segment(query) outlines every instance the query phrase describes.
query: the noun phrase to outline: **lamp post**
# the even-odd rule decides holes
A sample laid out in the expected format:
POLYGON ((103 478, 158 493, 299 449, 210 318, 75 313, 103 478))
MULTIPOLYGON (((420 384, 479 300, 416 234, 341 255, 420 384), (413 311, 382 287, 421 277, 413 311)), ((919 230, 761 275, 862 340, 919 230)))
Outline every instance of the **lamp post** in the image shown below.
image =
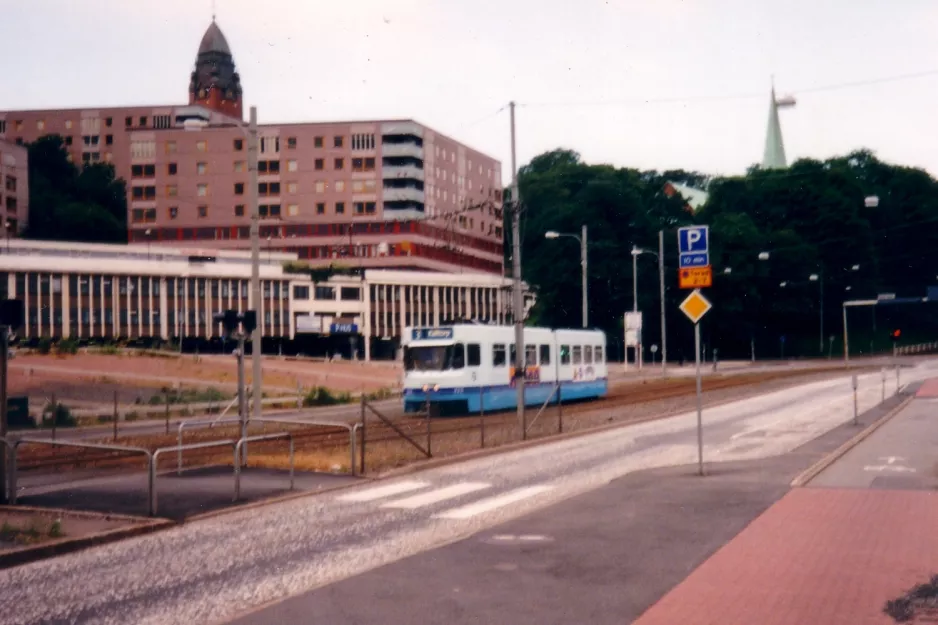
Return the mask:
MULTIPOLYGON (((662 345, 666 347, 666 338, 665 315, 664 308, 665 304, 664 295, 665 291, 664 284, 663 261, 663 256, 650 250, 639 248, 633 244, 631 252, 633 260, 633 313, 638 313, 637 290, 637 258, 642 254, 651 254, 657 258, 659 265, 659 275, 661 302, 661 337, 662 345)), ((663 251, 663 231, 659 231, 659 250, 663 251)), ((639 341, 638 363, 640 368, 642 363, 641 352, 641 341, 639 341)), ((665 367, 666 357, 666 349, 663 347, 662 359, 663 367, 665 367)))
POLYGON ((817 281, 819 284, 819 353, 823 355, 824 349, 824 292, 823 271, 821 270, 817 273, 809 275, 809 281, 817 281))
POLYGON ((150 239, 152 231, 149 227, 145 231, 145 235, 147 239, 147 252, 148 262, 150 259, 150 249, 151 239, 150 239))
POLYGON ((545 239, 557 239, 563 237, 569 237, 579 241, 581 249, 582 292, 582 328, 588 328, 588 277, 587 232, 587 226, 583 224, 580 236, 573 234, 565 233, 561 233, 554 231, 549 231, 545 233, 545 239))

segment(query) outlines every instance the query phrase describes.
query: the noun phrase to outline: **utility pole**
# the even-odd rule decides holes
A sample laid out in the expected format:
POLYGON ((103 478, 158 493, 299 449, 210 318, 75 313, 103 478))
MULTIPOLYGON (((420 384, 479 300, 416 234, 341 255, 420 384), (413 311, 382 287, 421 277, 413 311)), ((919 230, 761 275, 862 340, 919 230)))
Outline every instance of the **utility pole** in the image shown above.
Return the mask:
POLYGON ((250 109, 248 152, 249 181, 251 258, 251 294, 253 301, 253 309, 257 312, 258 322, 252 333, 252 374, 253 414, 255 418, 261 418, 262 382, 261 345, 262 339, 262 327, 264 306, 261 297, 261 289, 259 271, 260 243, 259 236, 258 177, 258 149, 257 108, 253 105, 250 109))
POLYGON ((513 291, 512 306, 514 313, 515 337, 516 352, 515 357, 515 382, 517 390, 517 412, 522 439, 526 439, 525 404, 525 396, 524 392, 526 372, 524 337, 523 333, 524 323, 524 306, 522 290, 520 230, 520 203, 516 154, 515 109, 515 101, 510 101, 511 156, 512 178, 511 188, 512 212, 512 251, 513 291))
POLYGON ((664 261, 664 229, 659 230, 659 249, 658 253, 659 269, 660 296, 661 334, 662 370, 663 377, 667 370, 667 352, 666 329, 666 313, 665 290, 664 261))
POLYGON ((587 264, 588 260, 587 245, 587 225, 582 225, 581 248, 582 287, 582 325, 584 329, 588 328, 588 298, 587 289, 588 277, 587 264))

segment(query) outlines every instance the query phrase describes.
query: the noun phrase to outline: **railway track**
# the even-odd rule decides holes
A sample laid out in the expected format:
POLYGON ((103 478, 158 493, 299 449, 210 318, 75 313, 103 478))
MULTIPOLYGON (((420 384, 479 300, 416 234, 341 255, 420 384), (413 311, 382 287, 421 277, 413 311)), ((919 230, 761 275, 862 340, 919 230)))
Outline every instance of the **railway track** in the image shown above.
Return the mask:
MULTIPOLYGON (((92 467, 106 469, 145 466, 141 454, 28 444, 19 452, 18 471, 56 471, 92 467)), ((580 416, 633 405, 688 396, 695 393, 695 379, 647 380, 643 383, 631 383, 614 387, 605 399, 565 404, 563 410, 565 417, 580 416)), ((252 425, 250 435, 286 431, 293 433, 295 449, 298 453, 335 449, 347 449, 349 438, 348 431, 341 427, 277 424, 252 425)), ((818 372, 786 371, 704 378, 702 384, 704 392, 708 392, 783 380, 817 376, 818 372)), ((480 430, 480 416, 476 414, 435 419, 429 422, 431 437, 480 430)), ((183 444, 213 440, 237 439, 239 435, 237 426, 223 426, 210 429, 191 430, 184 438, 183 444)), ((399 433, 371 415, 366 426, 366 447, 401 439, 399 433)), ((183 451, 184 465, 197 466, 212 461, 231 459, 231 449, 223 447, 183 451)), ((392 419, 395 426, 422 445, 426 440, 428 421, 423 417, 405 416, 392 419)), ((118 444, 154 449, 175 446, 177 442, 175 435, 150 435, 118 439, 118 444)), ((516 412, 512 410, 484 414, 485 428, 497 429, 516 423, 516 412)), ((285 449, 284 441, 252 443, 252 449, 283 453, 285 449)), ((831 368, 824 373, 839 373, 843 369, 831 368)), ((164 459, 166 468, 176 459, 164 459)))

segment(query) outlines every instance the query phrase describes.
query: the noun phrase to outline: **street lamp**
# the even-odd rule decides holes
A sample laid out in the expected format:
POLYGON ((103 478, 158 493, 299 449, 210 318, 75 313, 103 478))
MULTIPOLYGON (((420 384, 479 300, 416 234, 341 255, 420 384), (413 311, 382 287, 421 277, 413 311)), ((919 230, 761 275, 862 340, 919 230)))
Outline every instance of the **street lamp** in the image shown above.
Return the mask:
POLYGON ((554 231, 548 231, 544 234, 546 239, 557 239, 563 237, 568 237, 576 239, 580 243, 581 249, 582 290, 582 328, 588 328, 588 309, 587 262, 587 226, 583 224, 580 236, 573 234, 561 233, 554 231))
POLYGON ((11 222, 8 220, 4 222, 4 227, 6 242, 6 249, 8 255, 10 251, 10 236, 11 222))
POLYGON ((865 207, 870 208, 874 208, 878 207, 879 203, 879 197, 874 195, 875 196, 871 196, 865 197, 864 202, 865 207))
POLYGON ((770 257, 770 253, 766 251, 765 251, 758 253, 758 259, 764 261, 769 259, 770 257))
POLYGON ((809 281, 817 281, 819 284, 819 352, 823 355, 824 349, 824 293, 823 272, 822 272, 809 275, 809 281))
MULTIPOLYGON (((659 231, 659 250, 661 254, 652 251, 639 248, 633 244, 631 252, 633 260, 633 312, 638 313, 637 296, 637 258, 642 254, 651 254, 657 258, 659 266, 660 298, 661 298, 661 331, 662 353, 662 371, 665 372, 667 355, 666 350, 665 292, 663 266, 663 231, 659 231)), ((641 352, 639 352, 639 367, 641 367, 641 352)))
POLYGON ((722 273, 726 275, 728 275, 732 273, 732 267, 725 267, 722 273))

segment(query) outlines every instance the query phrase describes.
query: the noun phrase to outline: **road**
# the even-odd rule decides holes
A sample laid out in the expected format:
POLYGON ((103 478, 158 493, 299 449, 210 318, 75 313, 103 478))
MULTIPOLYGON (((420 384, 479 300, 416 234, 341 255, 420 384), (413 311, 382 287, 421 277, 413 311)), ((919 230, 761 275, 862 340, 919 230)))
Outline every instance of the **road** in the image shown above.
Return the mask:
MULTIPOLYGON (((475 534, 512 519, 596 489, 635 471, 696 463, 696 414, 691 413, 449 465, 344 491, 226 515, 147 536, 0 572, 0 594, 12 608, 4 616, 7 623, 211 623, 231 620, 253 607, 317 588, 475 534)), ((812 383, 717 407, 705 412, 704 452, 709 470, 717 462, 753 460, 784 454, 853 418, 853 401, 848 377, 812 383)), ((860 376, 859 407, 864 411, 881 401, 879 373, 860 376)), ((930 361, 902 374, 905 382, 937 375, 938 368, 930 361)))

